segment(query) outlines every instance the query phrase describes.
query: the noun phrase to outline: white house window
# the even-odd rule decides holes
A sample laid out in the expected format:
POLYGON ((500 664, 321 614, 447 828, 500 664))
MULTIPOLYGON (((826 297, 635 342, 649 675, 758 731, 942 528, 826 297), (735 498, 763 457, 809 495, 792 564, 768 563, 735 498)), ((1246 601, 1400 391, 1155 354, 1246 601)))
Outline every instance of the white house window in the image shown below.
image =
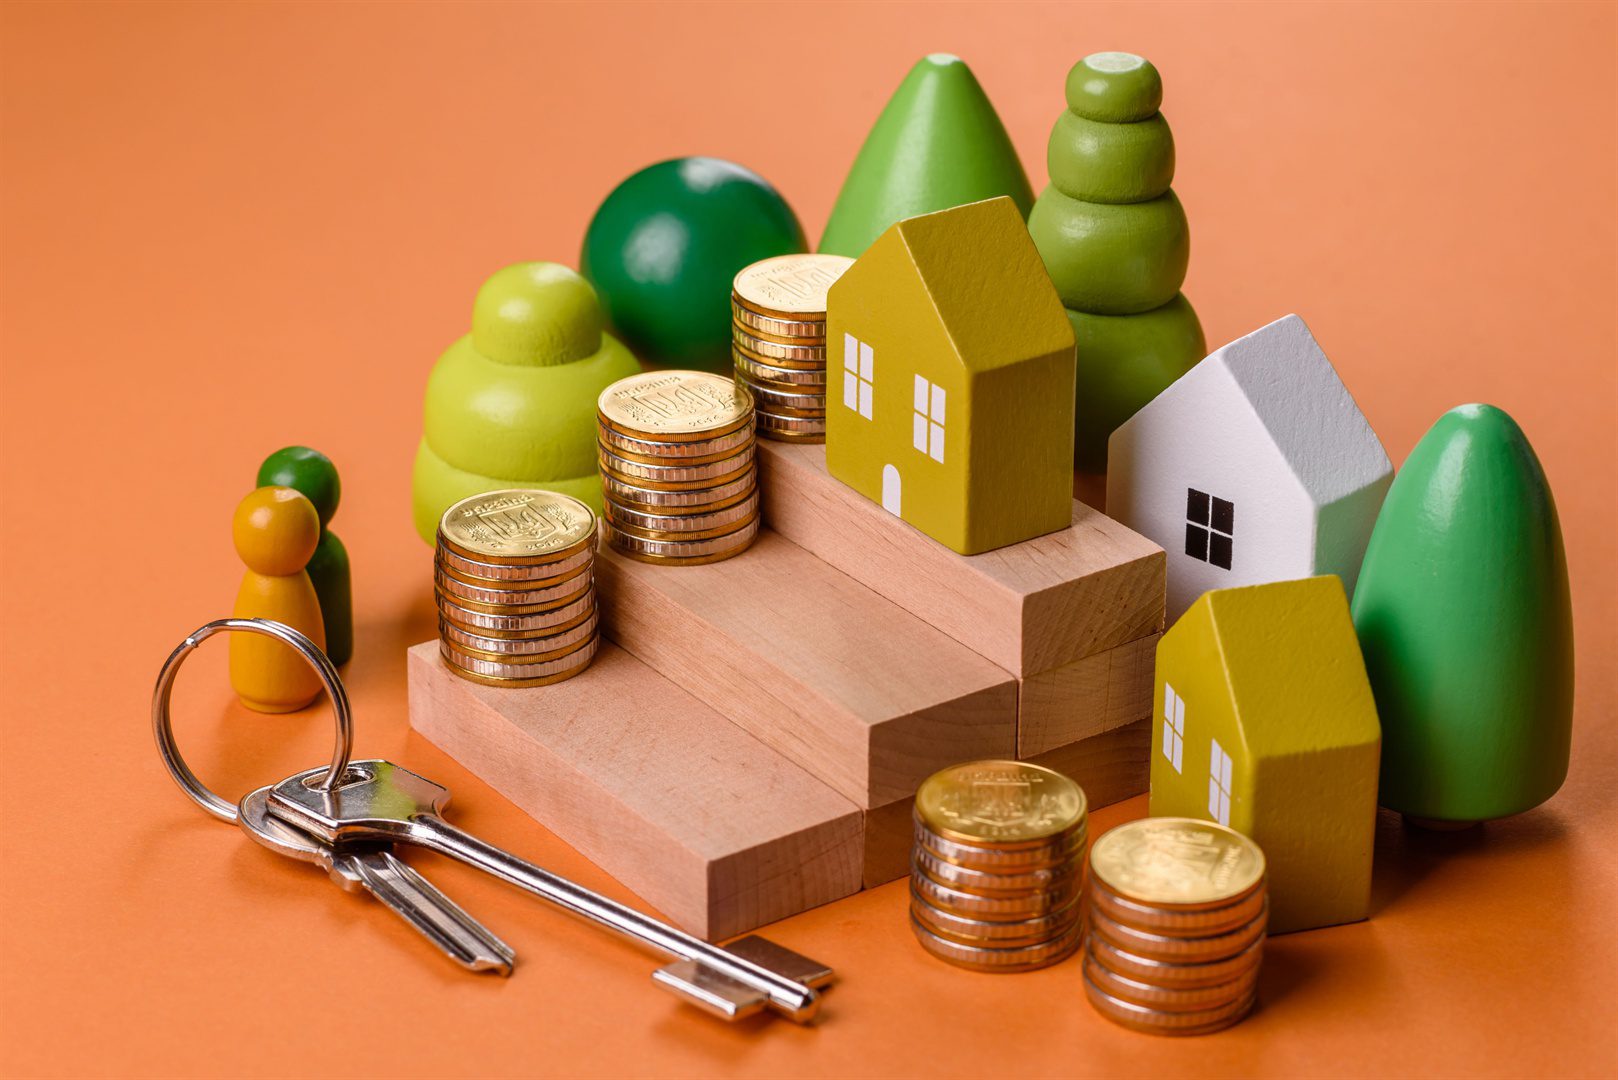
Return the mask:
POLYGON ((1188 556, 1228 570, 1232 566, 1234 506, 1232 502, 1212 496, 1196 489, 1188 488, 1187 502, 1185 552, 1188 556))
POLYGON ((1229 825, 1232 779, 1232 758, 1223 750, 1216 738, 1211 740, 1210 774, 1209 787, 1209 812, 1221 825, 1229 825))
POLYGON ((844 361, 844 405, 867 419, 872 419, 874 384, 874 351, 871 345, 860 341, 850 334, 845 334, 844 361))
POLYGON ((942 463, 944 458, 945 389, 917 374, 914 379, 913 444, 915 449, 942 463))
POLYGON ((1183 773, 1182 765, 1185 703, 1172 687, 1165 682, 1164 696, 1163 751, 1177 773, 1183 773))

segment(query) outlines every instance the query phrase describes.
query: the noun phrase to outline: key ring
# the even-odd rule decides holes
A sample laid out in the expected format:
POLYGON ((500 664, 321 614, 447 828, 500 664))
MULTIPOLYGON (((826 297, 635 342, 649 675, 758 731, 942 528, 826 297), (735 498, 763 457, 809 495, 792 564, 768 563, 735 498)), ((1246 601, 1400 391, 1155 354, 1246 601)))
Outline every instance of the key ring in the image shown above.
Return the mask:
POLYGON ((211 790, 196 777, 181 755, 172 730, 169 701, 180 665, 202 642, 217 633, 239 631, 274 637, 295 650, 313 667, 331 701, 336 722, 337 734, 333 757, 327 773, 312 787, 319 792, 330 792, 347 771, 352 747, 352 726, 350 706, 343 683, 330 659, 310 638, 290 626, 270 620, 230 618, 209 622, 186 637, 168 658, 158 676, 152 703, 153 732, 166 767, 183 792, 212 816, 233 824, 238 820, 238 807, 211 790))

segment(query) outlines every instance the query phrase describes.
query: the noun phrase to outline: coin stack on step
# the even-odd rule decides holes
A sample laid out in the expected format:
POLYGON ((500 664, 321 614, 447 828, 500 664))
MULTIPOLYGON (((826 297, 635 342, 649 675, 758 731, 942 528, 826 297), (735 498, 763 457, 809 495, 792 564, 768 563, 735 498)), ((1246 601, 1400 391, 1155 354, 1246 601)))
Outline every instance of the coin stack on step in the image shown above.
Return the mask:
POLYGON ((1092 848, 1084 978, 1087 997, 1099 1012, 1125 1027, 1160 1035, 1195 1035, 1219 1030, 1243 1019, 1254 1003, 1268 910, 1265 858, 1253 841, 1224 826, 1196 819, 1163 817, 1129 822, 1102 835, 1092 848))
POLYGON ((1023 762, 992 760, 953 766, 930 777, 919 787, 915 802, 910 911, 913 933, 926 951, 953 964, 973 970, 1000 973, 1032 970, 1061 961, 1077 949, 1081 933, 1082 862, 1087 838, 1087 803, 1081 787, 1060 773, 1023 762))
POLYGON ((754 403, 750 394, 729 377, 694 371, 652 371, 628 377, 609 386, 598 399, 598 456, 605 506, 604 534, 614 550, 639 561, 676 565, 716 562, 740 554, 753 542, 759 527, 759 501, 755 463, 754 403))
POLYGON ((757 431, 765 437, 785 441, 824 442, 827 388, 826 318, 828 289, 854 261, 841 255, 795 254, 766 259, 746 267, 734 278, 732 300, 733 328, 733 358, 737 380, 748 387, 756 401, 757 431))
POLYGON ((593 570, 597 518, 587 505, 566 495, 542 490, 510 489, 479 494, 452 505, 440 519, 435 560, 435 582, 442 658, 455 673, 472 681, 498 687, 531 687, 562 681, 586 669, 596 653, 598 638, 593 570))

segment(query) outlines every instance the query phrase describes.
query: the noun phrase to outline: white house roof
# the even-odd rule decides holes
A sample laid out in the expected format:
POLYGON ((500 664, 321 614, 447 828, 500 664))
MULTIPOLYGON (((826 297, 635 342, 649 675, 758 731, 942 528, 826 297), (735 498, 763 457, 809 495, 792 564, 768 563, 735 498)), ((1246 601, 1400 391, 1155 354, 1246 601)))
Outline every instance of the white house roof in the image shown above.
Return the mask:
POLYGON ((1197 384, 1223 370, 1235 383, 1292 472, 1317 506, 1328 505, 1357 491, 1391 472, 1391 461, 1372 428, 1300 316, 1290 314, 1214 351, 1145 408, 1182 395, 1198 395, 1197 384))

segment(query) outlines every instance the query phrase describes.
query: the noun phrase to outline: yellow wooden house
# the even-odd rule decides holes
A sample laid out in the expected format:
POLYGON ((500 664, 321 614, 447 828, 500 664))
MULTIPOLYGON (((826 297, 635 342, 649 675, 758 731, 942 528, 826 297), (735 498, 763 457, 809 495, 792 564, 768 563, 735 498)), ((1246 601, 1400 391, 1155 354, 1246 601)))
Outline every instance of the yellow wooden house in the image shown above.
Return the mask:
POLYGON ((1380 725, 1341 581, 1331 575, 1203 593, 1163 637, 1158 648, 1149 812, 1154 816, 1192 816, 1223 823, 1254 839, 1266 853, 1270 877, 1270 931, 1283 932, 1359 920, 1368 915, 1380 750, 1380 725))
POLYGON ((831 287, 828 299, 827 465, 831 474, 930 536, 963 555, 987 551, 1067 527, 1071 523, 1075 350, 1072 326, 1014 202, 1001 197, 904 220, 889 228, 831 287))

